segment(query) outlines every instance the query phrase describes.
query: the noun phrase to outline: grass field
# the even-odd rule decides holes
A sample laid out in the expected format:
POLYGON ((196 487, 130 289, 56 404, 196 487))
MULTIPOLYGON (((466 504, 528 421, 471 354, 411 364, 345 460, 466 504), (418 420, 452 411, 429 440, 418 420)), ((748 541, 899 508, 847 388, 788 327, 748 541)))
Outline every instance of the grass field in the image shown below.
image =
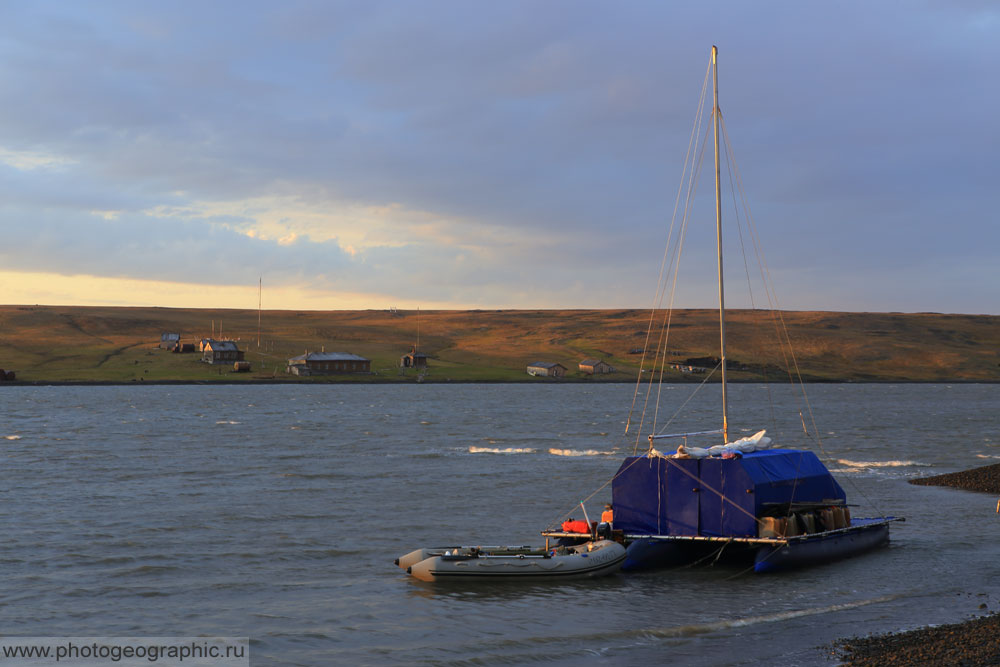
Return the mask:
MULTIPOLYGON (((399 358, 419 340, 419 349, 431 358, 425 381, 550 381, 525 375, 526 364, 535 361, 556 361, 569 369, 567 380, 616 381, 635 379, 642 355, 629 352, 657 345, 645 338, 651 317, 648 311, 628 310, 420 311, 300 311, 263 311, 258 338, 258 311, 242 310, 36 306, 0 306, 0 368, 14 371, 19 382, 239 381, 269 379, 292 382, 417 381, 417 371, 398 369, 399 358), (253 366, 250 373, 232 373, 230 368, 200 363, 200 354, 176 354, 156 348, 161 332, 179 332, 183 341, 194 342, 214 333, 216 337, 234 338, 253 366), (300 378, 285 374, 286 360, 306 351, 351 352, 371 359, 374 375, 300 378), (620 372, 600 377, 585 376, 577 370, 579 361, 588 357, 602 358, 620 372)), ((733 380, 784 379, 784 370, 795 362, 805 379, 823 381, 1000 381, 1000 317, 979 315, 788 312, 779 313, 794 346, 794 361, 781 353, 774 334, 777 324, 771 313, 762 311, 731 311, 728 316, 728 357, 750 368, 730 373, 733 380)), ((708 310, 674 311, 667 348, 670 360, 719 355, 716 312, 708 310)), ((703 377, 668 371, 668 379, 700 381, 703 377)))

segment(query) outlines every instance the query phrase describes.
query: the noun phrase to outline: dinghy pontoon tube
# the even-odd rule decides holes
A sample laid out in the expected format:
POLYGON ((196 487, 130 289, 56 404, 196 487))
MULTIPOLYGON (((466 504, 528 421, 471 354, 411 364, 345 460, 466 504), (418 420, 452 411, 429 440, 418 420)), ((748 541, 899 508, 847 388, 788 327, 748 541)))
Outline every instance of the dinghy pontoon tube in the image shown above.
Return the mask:
MULTIPOLYGON (((604 540, 568 547, 560 547, 549 550, 518 547, 485 548, 471 547, 449 550, 439 555, 432 555, 406 567, 407 572, 416 578, 426 581, 514 580, 555 578, 562 579, 596 577, 611 574, 620 568, 625 559, 625 547, 615 542, 604 540)), ((434 552, 438 550, 418 550, 400 558, 398 564, 402 567, 405 562, 411 562, 423 552, 434 552)))

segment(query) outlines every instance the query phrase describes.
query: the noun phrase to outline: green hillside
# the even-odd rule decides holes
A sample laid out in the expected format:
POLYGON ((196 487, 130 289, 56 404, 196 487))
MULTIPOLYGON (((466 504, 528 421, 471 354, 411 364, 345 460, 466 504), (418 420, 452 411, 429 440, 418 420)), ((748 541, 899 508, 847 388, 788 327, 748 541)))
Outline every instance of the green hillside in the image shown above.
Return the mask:
MULTIPOLYGON (((636 351, 657 345, 646 340, 650 312, 635 310, 534 310, 412 311, 269 311, 259 312, 248 310, 34 306, 0 306, 0 368, 14 371, 18 382, 244 381, 270 379, 293 382, 340 381, 416 381, 417 371, 398 369, 399 359, 419 340, 419 349, 431 358, 425 381, 547 381, 526 376, 525 365, 535 361, 555 361, 570 369, 566 380, 607 381, 635 379, 643 355, 636 351), (178 354, 156 349, 162 332, 176 332, 188 343, 214 335, 235 340, 253 366, 250 373, 233 373, 230 368, 201 363, 199 354, 178 354), (371 359, 374 375, 298 378, 284 373, 287 359, 306 351, 351 352, 371 359), (603 359, 619 371, 602 377, 585 376, 577 370, 579 361, 589 357, 603 359)), ((1000 373, 1000 317, 980 315, 784 312, 777 318, 765 311, 734 311, 728 314, 728 357, 744 369, 731 372, 733 380, 782 379, 792 361, 774 344, 776 327, 786 327, 794 345, 794 359, 805 379, 825 381, 999 381, 1000 373)), ((673 313, 670 337, 665 344, 670 362, 718 355, 716 313, 709 310, 686 310, 673 313)), ((701 381, 702 377, 669 370, 666 378, 676 381, 701 381)))

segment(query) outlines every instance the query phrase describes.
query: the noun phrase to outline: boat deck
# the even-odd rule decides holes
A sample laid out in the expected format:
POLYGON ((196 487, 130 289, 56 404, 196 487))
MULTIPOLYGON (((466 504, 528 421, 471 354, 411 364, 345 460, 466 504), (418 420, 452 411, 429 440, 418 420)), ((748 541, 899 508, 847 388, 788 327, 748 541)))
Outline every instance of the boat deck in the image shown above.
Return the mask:
POLYGON ((652 540, 668 542, 702 542, 737 543, 763 545, 776 545, 791 544, 861 531, 895 522, 906 521, 901 517, 878 517, 874 518, 853 518, 850 526, 843 528, 794 536, 782 537, 772 537, 677 535, 625 534, 626 541, 645 540, 652 540))

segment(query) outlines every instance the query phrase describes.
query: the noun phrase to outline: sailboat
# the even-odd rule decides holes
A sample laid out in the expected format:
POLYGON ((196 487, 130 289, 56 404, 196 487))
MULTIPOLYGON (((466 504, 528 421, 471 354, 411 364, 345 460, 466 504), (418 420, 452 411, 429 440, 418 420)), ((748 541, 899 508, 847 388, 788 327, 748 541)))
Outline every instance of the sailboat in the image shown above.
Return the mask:
MULTIPOLYGON (((726 313, 723 264, 721 179, 719 133, 721 114, 718 101, 718 50, 713 45, 710 66, 713 95, 712 117, 714 138, 716 229, 718 261, 720 356, 716 370, 720 370, 722 405, 721 428, 674 433, 649 433, 647 451, 639 455, 637 449, 624 460, 612 480, 613 522, 602 527, 627 547, 623 571, 687 564, 709 560, 741 561, 750 564, 757 573, 826 562, 860 553, 888 544, 890 524, 902 518, 882 516, 874 518, 852 518, 845 491, 814 452, 806 449, 774 448, 764 430, 747 437, 731 439, 727 386, 726 313), (691 438, 722 435, 722 443, 705 448, 686 445, 691 438), (658 443, 681 441, 673 453, 660 453, 658 443)), ((575 535, 564 527, 542 531, 548 537, 571 541, 575 535)), ((654 363, 653 372, 639 373, 639 383, 658 374, 654 363)))

